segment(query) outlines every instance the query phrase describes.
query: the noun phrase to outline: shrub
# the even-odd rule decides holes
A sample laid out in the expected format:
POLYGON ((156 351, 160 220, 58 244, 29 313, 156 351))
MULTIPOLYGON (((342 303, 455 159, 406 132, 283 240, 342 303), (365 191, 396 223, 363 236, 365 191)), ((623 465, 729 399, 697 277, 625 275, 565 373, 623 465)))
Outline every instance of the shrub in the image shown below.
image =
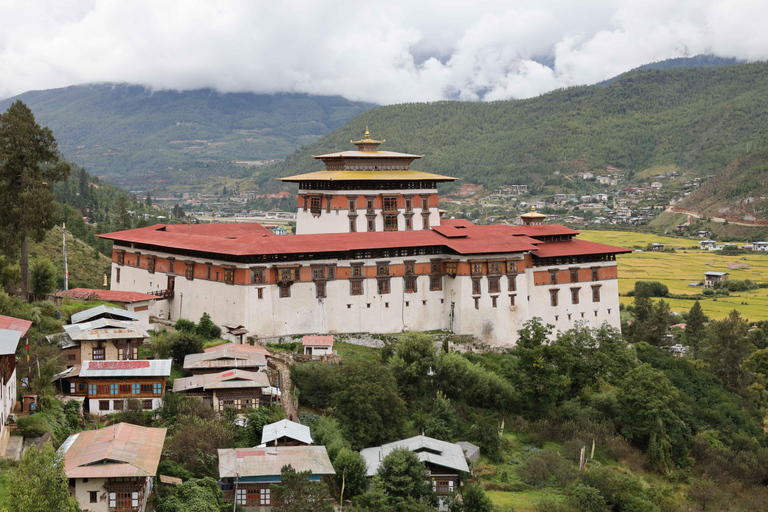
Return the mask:
POLYGON ((186 319, 178 319, 174 325, 174 327, 177 331, 190 333, 194 333, 196 329, 196 326, 194 322, 186 319))
POLYGON ((522 481, 531 485, 539 486, 543 486, 552 480, 561 486, 565 486, 576 478, 577 474, 574 465, 552 450, 544 450, 530 456, 517 468, 517 472, 522 481))
POLYGON ((578 484, 569 489, 567 502, 573 507, 582 512, 605 512, 607 508, 606 502, 599 490, 594 487, 578 484))
POLYGON ((195 330, 196 334, 205 340, 212 340, 221 337, 221 328, 215 324, 207 313, 203 313, 203 314, 195 330))

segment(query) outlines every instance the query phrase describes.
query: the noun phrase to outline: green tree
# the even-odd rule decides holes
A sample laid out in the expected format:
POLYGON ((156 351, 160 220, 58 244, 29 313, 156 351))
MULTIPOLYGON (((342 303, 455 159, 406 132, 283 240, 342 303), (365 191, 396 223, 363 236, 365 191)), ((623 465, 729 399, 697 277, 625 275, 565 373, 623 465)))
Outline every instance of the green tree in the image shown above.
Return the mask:
POLYGON ((158 491, 154 503, 155 512, 222 512, 222 508, 225 504, 223 494, 218 485, 216 480, 210 477, 199 479, 192 479, 184 481, 182 485, 177 487, 167 486, 158 491))
POLYGON ((333 508, 326 484, 322 482, 310 481, 311 471, 297 472, 290 464, 281 468, 281 483, 270 485, 275 500, 280 504, 274 507, 275 512, 331 512, 333 508))
POLYGON ((204 312, 196 328, 195 332, 205 340, 210 340, 222 337, 221 336, 221 328, 212 321, 210 315, 206 312, 204 312))
POLYGON ((493 508, 493 505, 491 500, 483 490, 482 486, 477 484, 470 484, 465 486, 462 493, 463 495, 463 512, 491 512, 493 508))
POLYGON ((152 199, 150 193, 148 192, 146 197, 145 204, 147 208, 152 208, 152 199))
POLYGON ((706 316, 703 311, 698 300, 697 300, 688 313, 687 322, 685 332, 685 341, 693 350, 693 355, 695 358, 699 357, 699 347, 705 336, 706 328, 705 324, 707 320, 706 316))
POLYGON ((401 389, 401 393, 409 403, 416 396, 429 395, 431 388, 430 370, 434 369, 436 365, 436 353, 433 337, 427 334, 411 332, 400 338, 397 342, 394 356, 389 360, 389 365, 401 389))
POLYGON ((21 246, 21 258, 20 262, 22 295, 25 301, 29 299, 28 280, 28 238, 40 241, 55 222, 56 206, 51 188, 55 182, 65 180, 70 172, 70 164, 60 159, 56 141, 50 129, 40 127, 36 122, 31 110, 19 100, 12 104, 4 114, 0 114, 0 249, 7 254, 16 254, 21 246))
POLYGON ((204 343, 202 338, 196 334, 192 334, 185 332, 175 332, 167 335, 166 338, 170 343, 172 357, 176 365, 183 366, 184 359, 186 355, 199 353, 203 352, 203 347, 204 343))
POLYGON ((749 323, 741 317, 737 310, 733 310, 728 317, 718 321, 711 322, 709 326, 709 334, 708 347, 705 354, 705 358, 710 364, 711 371, 722 380, 727 390, 743 394, 752 381, 753 375, 742 363, 754 350, 749 335, 749 323))
POLYGON ((401 509, 407 502, 408 498, 419 501, 424 500, 435 502, 435 495, 429 483, 430 476, 426 467, 419 459, 416 453, 406 449, 395 449, 385 456, 381 462, 377 474, 381 479, 383 487, 388 497, 390 505, 397 509, 401 509))
POLYGON ((342 426, 345 436, 350 442, 354 450, 401 438, 404 432, 406 411, 405 404, 398 394, 397 383, 388 368, 372 361, 354 361, 339 368, 334 376, 332 403, 337 418, 342 426))
POLYGON ((340 493, 343 487, 343 499, 348 500, 366 491, 368 484, 366 475, 367 467, 365 460, 359 453, 345 447, 338 453, 333 461, 333 466, 336 473, 334 478, 340 493))
POLYGON ((123 193, 118 197, 117 204, 117 215, 116 228, 118 231, 131 229, 132 225, 131 216, 129 210, 130 204, 128 199, 123 193))
POLYGON ((551 361, 549 357, 549 337, 552 331, 552 326, 543 324, 540 318, 536 317, 524 324, 523 330, 518 331, 519 338, 513 353, 519 358, 520 380, 518 384, 521 404, 525 410, 536 416, 541 416, 553 406, 562 396, 567 379, 551 361))
POLYGON ((680 394, 665 375, 647 363, 639 366, 628 372, 619 389, 618 411, 622 435, 646 448, 649 466, 662 471, 671 469, 675 466, 672 457, 672 442, 685 446, 687 439, 687 428, 678 415, 681 409, 680 394))
POLYGON ((39 451, 33 447, 25 451, 18 468, 11 468, 8 473, 8 493, 10 498, 5 501, 8 512, 38 512, 43 510, 47 512, 75 512, 80 510, 76 500, 69 495, 68 482, 64 469, 64 460, 53 448, 50 444, 45 444, 39 451))
POLYGON ((31 279, 31 289, 34 296, 37 300, 46 296, 45 295, 54 291, 57 283, 57 270, 54 264, 48 258, 36 258, 32 264, 30 269, 31 279))

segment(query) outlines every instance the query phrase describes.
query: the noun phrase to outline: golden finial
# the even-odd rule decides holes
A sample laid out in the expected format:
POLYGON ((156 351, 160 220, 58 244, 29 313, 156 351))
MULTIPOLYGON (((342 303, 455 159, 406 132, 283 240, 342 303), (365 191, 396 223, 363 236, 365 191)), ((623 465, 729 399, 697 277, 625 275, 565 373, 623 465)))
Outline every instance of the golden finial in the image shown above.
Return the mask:
POLYGON ((365 137, 363 138, 367 139, 370 139, 370 135, 368 126, 366 126, 365 137))

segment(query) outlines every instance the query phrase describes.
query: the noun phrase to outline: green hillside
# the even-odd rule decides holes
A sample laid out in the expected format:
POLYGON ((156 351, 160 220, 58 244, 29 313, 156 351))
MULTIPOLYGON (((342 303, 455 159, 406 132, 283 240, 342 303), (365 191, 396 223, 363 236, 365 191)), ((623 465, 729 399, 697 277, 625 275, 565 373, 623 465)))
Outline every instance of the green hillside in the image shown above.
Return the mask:
POLYGON ((201 176, 237 172, 230 163, 234 160, 256 161, 283 158, 305 144, 312 142, 374 105, 360 102, 352 102, 340 97, 324 97, 295 94, 260 95, 249 93, 223 94, 207 89, 188 91, 152 91, 140 86, 121 84, 95 84, 40 91, 32 91, 0 102, 0 111, 5 111, 14 100, 21 99, 32 109, 39 123, 52 129, 64 154, 69 160, 85 167, 91 173, 127 187, 156 188, 166 180, 175 181, 189 177, 190 168, 201 176), (171 169, 182 170, 176 176, 171 169))
POLYGON ((732 221, 751 221, 768 218, 768 152, 768 148, 763 147, 737 158, 732 162, 721 172, 699 189, 695 191, 678 204, 677 208, 692 210, 709 217, 722 217, 732 221))
POLYGON ((315 143, 289 157, 276 173, 283 176, 321 168, 309 155, 350 148, 348 140, 359 137, 369 125, 374 136, 388 139, 383 148, 427 155, 413 165, 420 170, 461 177, 465 181, 489 186, 522 183, 535 193, 557 189, 558 193, 576 189, 578 181, 569 176, 582 170, 604 171, 608 165, 624 170, 629 183, 634 174, 654 166, 672 164, 695 175, 715 174, 750 148, 763 146, 768 139, 765 121, 768 111, 768 63, 755 63, 723 67, 640 71, 627 75, 607 86, 587 86, 555 91, 533 99, 487 103, 445 102, 388 106, 369 110, 315 143))

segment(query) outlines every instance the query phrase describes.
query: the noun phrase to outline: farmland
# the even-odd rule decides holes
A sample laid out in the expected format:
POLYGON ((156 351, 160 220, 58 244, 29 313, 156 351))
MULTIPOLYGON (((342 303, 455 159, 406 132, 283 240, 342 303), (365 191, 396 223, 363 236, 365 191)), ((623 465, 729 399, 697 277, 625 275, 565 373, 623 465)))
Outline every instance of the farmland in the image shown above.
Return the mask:
MULTIPOLYGON (((633 298, 625 296, 637 280, 659 281, 668 286, 670 293, 692 295, 700 293, 701 289, 689 287, 690 283, 701 282, 706 271, 728 272, 731 280, 750 280, 757 283, 768 281, 768 253, 748 253, 729 256, 717 252, 696 250, 698 239, 662 237, 653 234, 613 231, 582 231, 579 238, 596 242, 631 248, 643 247, 643 252, 635 252, 617 257, 619 272, 619 287, 622 303, 630 304, 633 298), (665 243, 667 248, 677 248, 675 252, 660 252, 644 250, 649 243, 665 243), (743 264, 743 268, 731 269, 728 264, 743 264)), ((745 292, 733 293, 729 296, 702 299, 700 303, 705 313, 713 319, 723 318, 733 309, 739 310, 744 317, 752 321, 768 320, 768 310, 765 306, 768 299, 768 287, 745 292)), ((693 304, 692 300, 666 298, 674 312, 688 311, 693 304)))

